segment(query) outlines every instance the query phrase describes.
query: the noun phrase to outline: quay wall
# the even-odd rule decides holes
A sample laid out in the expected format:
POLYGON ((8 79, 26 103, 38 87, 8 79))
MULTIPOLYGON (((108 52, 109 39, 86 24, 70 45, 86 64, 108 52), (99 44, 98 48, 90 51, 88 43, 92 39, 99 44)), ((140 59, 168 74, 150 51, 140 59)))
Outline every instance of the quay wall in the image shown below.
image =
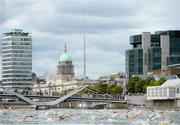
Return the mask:
MULTIPOLYGON (((120 108, 126 108, 127 106, 126 104, 120 103, 107 103, 101 104, 90 102, 85 102, 73 101, 71 102, 62 102, 57 105, 53 106, 50 107, 53 108, 89 108, 93 109, 94 107, 94 109, 101 108, 113 109, 120 108)), ((0 108, 4 109, 5 108, 12 107, 16 109, 22 109, 33 108, 33 106, 29 104, 25 103, 15 103, 11 102, 7 103, 2 103, 1 101, 0 105, 1 104, 0 108)))
POLYGON ((150 108, 154 109, 152 108, 161 109, 175 109, 179 110, 180 108, 180 100, 178 99, 168 99, 166 100, 147 100, 146 103, 146 107, 150 108))
POLYGON ((133 95, 131 96, 127 95, 125 98, 127 102, 127 104, 132 105, 144 105, 146 101, 146 95, 139 95, 135 96, 137 95, 133 95))

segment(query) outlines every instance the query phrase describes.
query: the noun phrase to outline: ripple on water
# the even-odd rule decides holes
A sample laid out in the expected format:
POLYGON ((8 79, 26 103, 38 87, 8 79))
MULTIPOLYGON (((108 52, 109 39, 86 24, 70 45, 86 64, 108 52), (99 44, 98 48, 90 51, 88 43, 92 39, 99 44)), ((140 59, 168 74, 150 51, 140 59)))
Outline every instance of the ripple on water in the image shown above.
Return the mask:
POLYGON ((127 111, 129 110, 123 110, 117 109, 111 110, 105 109, 107 110, 77 109, 54 109, 41 111, 37 111, 32 109, 17 109, 19 110, 12 111, 4 110, 0 110, 0 125, 25 125, 23 124, 32 125, 37 125, 35 124, 42 125, 64 124, 104 124, 109 125, 109 124, 113 125, 122 124, 132 124, 143 125, 156 124, 160 124, 165 125, 167 122, 167 124, 178 125, 180 124, 180 112, 178 111, 164 111, 166 112, 159 111, 153 112, 155 111, 146 110, 134 109, 127 111))

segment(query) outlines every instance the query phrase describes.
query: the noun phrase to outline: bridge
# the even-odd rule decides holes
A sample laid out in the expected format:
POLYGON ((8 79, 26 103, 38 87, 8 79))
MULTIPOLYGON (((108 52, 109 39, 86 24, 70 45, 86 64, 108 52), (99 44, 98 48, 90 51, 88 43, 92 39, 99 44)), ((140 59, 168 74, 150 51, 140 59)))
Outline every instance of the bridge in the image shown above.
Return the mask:
MULTIPOLYGON (((125 103, 124 97, 122 96, 116 97, 112 97, 105 95, 107 94, 102 95, 104 94, 76 94, 70 97, 63 101, 69 102, 74 101, 90 102, 105 102, 120 103, 125 103)), ((32 100, 34 99, 38 100, 36 99, 41 100, 55 100, 62 97, 63 96, 48 96, 32 95, 24 95, 24 97, 26 97, 32 100)), ((0 99, 13 99, 15 100, 20 98, 16 96, 11 94, 0 94, 0 99)))
POLYGON ((88 95, 79 94, 77 93, 86 88, 87 88, 88 85, 84 85, 86 86, 80 86, 77 88, 73 90, 64 96, 51 96, 33 95, 22 95, 13 91, 10 90, 1 86, 0 86, 6 94, 0 94, 0 97, 1 99, 5 98, 18 99, 18 98, 24 101, 29 104, 33 105, 37 107, 48 107, 59 104, 60 103, 66 101, 75 101, 92 102, 98 102, 98 104, 105 103, 110 103, 108 102, 115 103, 125 103, 125 102, 124 98, 116 98, 106 94, 86 94, 88 95), (33 101, 33 99, 37 99, 41 100, 45 99, 45 101, 33 101), (51 100, 52 101, 47 101, 47 100, 51 100))

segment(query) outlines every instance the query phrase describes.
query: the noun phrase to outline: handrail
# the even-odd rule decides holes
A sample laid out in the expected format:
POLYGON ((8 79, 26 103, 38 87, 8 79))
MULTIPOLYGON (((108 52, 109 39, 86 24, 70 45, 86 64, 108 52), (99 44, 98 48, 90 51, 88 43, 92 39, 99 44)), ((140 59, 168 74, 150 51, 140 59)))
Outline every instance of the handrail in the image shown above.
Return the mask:
POLYGON ((81 86, 72 91, 68 94, 62 97, 61 97, 58 99, 54 101, 48 102, 36 102, 22 95, 8 89, 3 87, 3 86, 0 85, 0 89, 1 87, 4 91, 4 92, 15 95, 25 101, 29 103, 30 104, 38 106, 39 105, 46 105, 50 106, 55 105, 63 101, 77 93, 87 87, 89 85, 83 86, 81 86))
POLYGON ((35 102, 32 100, 20 94, 16 93, 15 92, 3 87, 4 86, 0 86, 0 89, 1 87, 4 91, 4 92, 15 95, 20 98, 29 103, 33 105, 37 105, 37 102, 35 102))

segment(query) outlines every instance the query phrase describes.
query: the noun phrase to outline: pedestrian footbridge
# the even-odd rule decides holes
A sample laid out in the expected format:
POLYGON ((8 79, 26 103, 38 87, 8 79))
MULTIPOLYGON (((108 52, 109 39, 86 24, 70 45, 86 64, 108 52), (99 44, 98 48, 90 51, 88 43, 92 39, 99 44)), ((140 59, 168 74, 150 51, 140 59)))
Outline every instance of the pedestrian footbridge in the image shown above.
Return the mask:
POLYGON ((31 100, 31 99, 24 96, 8 89, 3 87, 4 86, 0 86, 0 88, 2 88, 4 92, 10 94, 14 95, 28 103, 32 105, 39 106, 51 106, 56 105, 61 102, 62 102, 75 94, 79 92, 87 87, 87 85, 83 86, 81 86, 75 89, 66 95, 57 99, 53 101, 45 102, 38 102, 31 100))
MULTIPOLYGON (((20 99, 27 103, 35 106, 37 110, 38 109, 45 109, 49 108, 54 105, 56 105, 62 102, 75 101, 82 102, 86 102, 94 104, 90 107, 94 107, 98 105, 104 105, 110 103, 126 103, 124 96, 114 97, 112 95, 106 94, 97 94, 97 90, 92 90, 87 86, 89 85, 82 85, 84 86, 79 86, 79 87, 73 90, 64 96, 52 96, 34 95, 24 95, 20 94, 2 86, 0 86, 0 88, 2 88, 4 92, 4 93, 8 93, 6 94, 0 94, 0 99, 13 99, 15 100, 19 98, 20 99), (79 93, 83 88, 95 93, 89 94, 90 93, 85 94, 79 93), (35 99, 36 101, 32 100, 35 99)), ((1 102, 4 104, 6 103, 1 102)), ((7 103, 8 105, 8 102, 7 103)))

